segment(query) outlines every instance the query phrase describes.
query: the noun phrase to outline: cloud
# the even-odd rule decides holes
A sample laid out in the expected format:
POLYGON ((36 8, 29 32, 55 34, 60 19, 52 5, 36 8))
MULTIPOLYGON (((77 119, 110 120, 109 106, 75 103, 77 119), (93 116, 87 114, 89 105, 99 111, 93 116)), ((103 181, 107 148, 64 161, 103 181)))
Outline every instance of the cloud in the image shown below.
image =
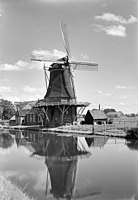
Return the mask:
POLYGON ((124 106, 128 106, 131 105, 127 102, 119 102, 119 105, 124 106))
POLYGON ((131 15, 130 16, 128 20, 127 20, 121 16, 120 15, 116 15, 112 13, 104 13, 103 15, 99 16, 95 16, 95 19, 99 21, 99 20, 106 23, 106 24, 102 25, 104 24, 97 24, 96 27, 96 31, 103 31, 108 35, 124 37, 126 37, 126 25, 128 25, 138 22, 138 19, 135 17, 131 15))
MULTIPOLYGON (((15 71, 30 70, 34 69, 38 70, 42 70, 43 68, 42 66, 44 62, 27 62, 20 60, 14 64, 10 64, 6 63, 7 64, 1 64, 0 67, 0 71, 15 71)), ((65 56, 65 53, 61 51, 55 49, 52 51, 45 50, 39 49, 41 50, 33 50, 32 55, 34 56, 31 58, 35 58, 33 57, 40 59, 40 60, 43 59, 54 61, 56 61, 56 60, 65 56)), ((49 66, 51 66, 49 65, 53 62, 46 62, 48 67, 49 66)))
POLYGON ((122 85, 118 85, 117 84, 116 89, 136 89, 136 87, 134 86, 126 86, 122 85))
POLYGON ((110 96, 113 95, 109 92, 104 92, 100 90, 99 89, 98 93, 104 96, 110 96))
POLYGON ((103 20, 107 22, 110 22, 120 24, 132 24, 138 21, 138 19, 135 17, 131 15, 130 14, 130 18, 127 20, 122 17, 123 16, 116 15, 112 13, 105 13, 101 16, 95 16, 95 19, 99 20, 103 20))
POLYGON ((31 87, 27 85, 22 88, 22 89, 24 92, 23 91, 24 95, 23 97, 22 95, 22 99, 36 100, 44 97, 44 96, 46 92, 46 88, 44 87, 39 88, 33 87, 31 87))
POLYGON ((55 61, 61 58, 66 56, 65 53, 56 49, 55 49, 51 51, 39 49, 40 50, 33 50, 32 54, 32 58, 36 58, 44 60, 43 59, 50 61, 55 61))
POLYGON ((32 54, 36 54, 44 56, 47 55, 51 56, 55 56, 60 57, 65 56, 65 53, 56 49, 55 49, 51 51, 40 49, 38 50, 33 50, 32 54))
POLYGON ((97 25, 98 30, 104 31, 107 35, 117 36, 124 37, 126 36, 126 27, 125 27, 121 25, 116 26, 116 25, 105 26, 105 27, 102 25, 97 25))
POLYGON ((31 87, 27 85, 23 87, 23 90, 26 92, 35 93, 39 94, 37 93, 44 94, 45 88, 45 87, 40 88, 32 87, 31 87))
POLYGON ((10 96, 12 95, 8 96, 4 96, 3 94, 3 98, 8 100, 14 103, 14 102, 25 101, 35 101, 39 99, 42 99, 43 98, 45 93, 43 93, 43 95, 31 93, 30 94, 28 93, 29 94, 16 95, 10 96))
POLYGON ((36 88, 38 87, 32 87, 28 85, 23 86, 25 87, 21 87, 14 89, 11 90, 11 89, 7 87, 6 89, 6 87, 0 88, 0 95, 3 95, 1 96, 0 97, 1 98, 6 99, 12 102, 25 101, 31 101, 41 99, 43 98, 46 92, 46 88, 44 87, 36 88))
POLYGON ((8 82, 9 80, 6 78, 2 79, 0 79, 0 83, 4 82, 8 82))
POLYGON ((2 93, 7 92, 11 92, 12 91, 10 87, 4 86, 0 86, 0 92, 2 93))
POLYGON ((85 60, 89 60, 89 56, 86 54, 81 54, 82 59, 85 60))
POLYGON ((25 62, 21 60, 19 61, 14 64, 1 64, 0 67, 0 71, 11 71, 9 72, 14 71, 30 70, 33 69, 41 70, 42 68, 42 67, 41 63, 30 63, 32 62, 28 63, 30 62, 25 62))
POLYGON ((127 99, 127 96, 125 95, 121 96, 120 95, 120 99, 127 99))
POLYGON ((36 92, 38 90, 36 88, 28 86, 24 86, 23 90, 27 92, 36 92))

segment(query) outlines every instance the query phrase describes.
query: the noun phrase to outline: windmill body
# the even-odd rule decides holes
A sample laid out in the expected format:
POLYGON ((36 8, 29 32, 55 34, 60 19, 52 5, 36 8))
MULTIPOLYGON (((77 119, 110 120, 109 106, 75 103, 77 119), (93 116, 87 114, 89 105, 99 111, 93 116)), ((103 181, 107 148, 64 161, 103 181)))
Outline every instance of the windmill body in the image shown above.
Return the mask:
POLYGON ((50 77, 49 84, 46 94, 44 98, 45 98, 46 102, 68 102, 72 101, 76 102, 75 92, 74 87, 72 80, 72 76, 70 72, 70 69, 61 64, 52 64, 52 68, 49 69, 50 73, 50 77))
POLYGON ((83 111, 85 107, 89 105, 89 103, 78 103, 76 99, 75 89, 74 82, 74 77, 72 71, 77 69, 80 70, 97 70, 97 64, 95 63, 76 61, 72 61, 70 57, 71 57, 71 55, 69 45, 66 25, 61 23, 61 31, 62 33, 64 46, 67 54, 64 58, 57 59, 57 55, 56 57, 48 55, 43 56, 41 55, 32 55, 32 61, 38 61, 46 63, 47 62, 52 62, 51 66, 47 68, 50 73, 49 85, 48 83, 47 85, 47 74, 46 69, 44 66, 46 81, 46 88, 47 90, 44 99, 38 101, 38 102, 35 106, 40 108, 43 110, 44 114, 44 121, 43 125, 46 127, 54 127, 63 125, 68 124, 73 124, 77 119, 77 108, 80 108, 79 113, 83 111))

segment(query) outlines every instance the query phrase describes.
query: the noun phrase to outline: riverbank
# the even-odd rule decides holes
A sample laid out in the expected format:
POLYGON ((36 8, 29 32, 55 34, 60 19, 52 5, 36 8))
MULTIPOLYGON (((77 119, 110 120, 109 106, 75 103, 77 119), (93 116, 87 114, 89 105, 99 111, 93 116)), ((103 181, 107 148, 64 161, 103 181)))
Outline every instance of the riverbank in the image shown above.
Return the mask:
POLYGON ((12 184, 11 181, 4 177, 5 176, 0 175, 0 199, 3 200, 36 200, 33 198, 29 197, 23 192, 21 188, 17 187, 17 186, 12 184))
POLYGON ((117 137, 134 139, 138 139, 138 126, 133 127, 127 126, 124 127, 115 125, 116 124, 107 124, 105 125, 76 125, 62 126, 54 128, 46 128, 39 126, 22 126, 24 125, 16 126, 0 126, 1 130, 4 129, 17 130, 35 131, 39 131, 43 133, 50 133, 63 134, 67 134, 83 136, 98 135, 102 136, 117 137), (135 132, 135 134, 132 133, 135 132))

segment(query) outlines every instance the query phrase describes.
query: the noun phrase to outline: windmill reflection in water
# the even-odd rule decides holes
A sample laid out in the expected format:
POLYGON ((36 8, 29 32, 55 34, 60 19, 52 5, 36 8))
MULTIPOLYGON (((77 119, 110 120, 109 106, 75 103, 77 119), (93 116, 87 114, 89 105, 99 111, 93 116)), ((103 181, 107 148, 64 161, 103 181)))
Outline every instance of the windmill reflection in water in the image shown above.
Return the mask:
MULTIPOLYGON (((72 199, 75 183, 76 178, 77 170, 78 157, 88 157, 91 155, 90 154, 85 148, 82 144, 79 144, 78 137, 70 136, 61 136, 63 137, 53 134, 44 134, 35 132, 26 131, 22 132, 18 132, 16 133, 16 137, 18 142, 17 146, 19 146, 19 137, 22 134, 25 139, 26 137, 26 141, 31 142, 31 145, 35 151, 30 155, 36 158, 43 156, 45 156, 45 163, 47 167, 46 182, 46 188, 45 192, 47 198, 48 195, 48 191, 50 181, 51 182, 51 186, 50 193, 57 199, 68 199, 66 200, 72 199)), ((20 144, 22 144, 21 140, 20 144)))

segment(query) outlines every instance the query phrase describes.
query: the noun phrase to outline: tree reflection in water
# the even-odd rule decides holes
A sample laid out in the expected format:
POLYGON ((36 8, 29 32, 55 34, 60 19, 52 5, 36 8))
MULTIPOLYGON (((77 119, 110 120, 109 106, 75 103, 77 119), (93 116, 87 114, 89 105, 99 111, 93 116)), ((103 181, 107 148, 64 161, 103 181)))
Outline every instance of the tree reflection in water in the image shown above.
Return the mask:
POLYGON ((138 152, 138 140, 136 140, 132 139, 134 140, 127 140, 127 145, 129 148, 129 149, 133 150, 137 150, 138 152))
POLYGON ((0 132, 0 147, 4 148, 6 148, 4 149, 9 148, 13 145, 14 141, 13 137, 10 135, 9 130, 2 130, 4 131, 0 132))

